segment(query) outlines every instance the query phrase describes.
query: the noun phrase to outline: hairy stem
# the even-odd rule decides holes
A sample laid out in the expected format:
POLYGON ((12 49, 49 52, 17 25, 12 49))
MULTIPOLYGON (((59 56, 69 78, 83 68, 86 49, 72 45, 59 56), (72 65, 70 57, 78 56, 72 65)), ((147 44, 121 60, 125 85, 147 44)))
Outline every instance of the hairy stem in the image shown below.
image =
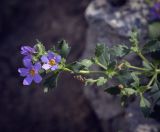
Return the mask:
POLYGON ((127 67, 132 69, 144 71, 148 71, 148 69, 143 68, 130 65, 126 65, 127 67))
POLYGON ((149 90, 150 88, 150 87, 153 83, 157 76, 157 73, 155 73, 152 77, 147 86, 148 88, 149 90))

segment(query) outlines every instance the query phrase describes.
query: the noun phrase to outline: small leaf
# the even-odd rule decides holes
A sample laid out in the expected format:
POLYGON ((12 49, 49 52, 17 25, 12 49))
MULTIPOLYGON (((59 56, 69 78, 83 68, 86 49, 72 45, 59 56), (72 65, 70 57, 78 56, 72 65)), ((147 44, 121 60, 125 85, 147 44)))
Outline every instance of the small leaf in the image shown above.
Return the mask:
POLYGON ((59 74, 58 70, 57 72, 51 73, 47 76, 43 84, 44 86, 44 91, 48 91, 53 90, 57 87, 57 82, 59 74))
POLYGON ((33 47, 35 48, 37 52, 36 57, 39 57, 43 55, 44 53, 45 55, 46 50, 45 52, 45 48, 43 44, 39 41, 37 41, 38 43, 33 47))
POLYGON ((95 53, 96 59, 97 61, 98 59, 98 63, 99 62, 103 65, 107 67, 110 62, 110 52, 108 51, 110 51, 108 47, 104 44, 97 44, 95 53))
POLYGON ((97 80, 90 78, 88 79, 86 79, 85 82, 85 86, 90 85, 92 85, 97 82, 97 80))
POLYGON ((143 113, 145 117, 149 116, 150 112, 150 108, 151 104, 150 103, 147 99, 142 96, 144 95, 140 96, 141 97, 140 102, 140 106, 143 113))
POLYGON ((127 85, 131 83, 132 79, 132 77, 129 71, 125 70, 126 71, 123 70, 122 69, 116 77, 118 80, 120 84, 122 84, 127 85))
POLYGON ((97 44, 96 47, 95 52, 95 56, 98 57, 102 55, 104 51, 104 46, 105 48, 104 44, 97 44))
POLYGON ((107 79, 103 77, 99 77, 97 80, 97 86, 101 86, 105 84, 107 81, 107 79))
POLYGON ((152 38, 156 38, 160 36, 160 29, 159 31, 160 27, 160 22, 155 22, 151 24, 149 24, 149 36, 152 38))
POLYGON ((90 68, 88 67, 92 66, 93 62, 92 61, 88 59, 85 59, 81 61, 78 63, 86 67, 86 68, 90 68))
POLYGON ((68 44, 65 40, 61 40, 63 41, 58 42, 58 48, 60 51, 59 52, 61 53, 59 53, 62 57, 66 58, 67 57, 69 53, 71 48, 70 48, 68 44))
POLYGON ((138 36, 138 32, 137 31, 133 31, 130 38, 130 41, 132 45, 131 48, 132 51, 137 52, 139 51, 138 43, 139 45, 138 36))
POLYGON ((36 53, 34 54, 33 54, 32 58, 33 62, 37 62, 41 56, 45 54, 46 53, 44 45, 39 41, 37 39, 37 44, 33 47, 36 49, 36 53))
POLYGON ((140 83, 139 77, 136 75, 136 72, 132 72, 131 75, 134 81, 134 82, 130 84, 134 87, 138 87, 140 83))
POLYGON ((122 94, 128 96, 132 95, 137 93, 135 89, 129 88, 123 88, 121 91, 122 94))
POLYGON ((160 51, 160 41, 156 39, 152 39, 154 40, 149 40, 144 46, 142 50, 143 53, 150 53, 158 51, 160 51))
POLYGON ((130 49, 125 45, 117 45, 119 46, 114 46, 112 49, 111 55, 112 54, 114 56, 118 57, 122 57, 126 55, 130 52, 130 49))
POLYGON ((143 60, 142 65, 147 69, 152 70, 152 68, 149 64, 144 61, 143 60))
POLYGON ((156 105, 157 101, 159 101, 160 99, 160 88, 159 84, 160 86, 159 82, 155 82, 153 86, 151 87, 151 91, 149 93, 153 103, 155 103, 152 105, 156 105))
POLYGON ((113 86, 115 87, 106 88, 105 91, 106 92, 112 95, 116 95, 120 94, 121 90, 118 86, 113 86))
POLYGON ((85 66, 78 62, 75 62, 73 63, 68 66, 69 68, 70 69, 76 73, 77 73, 81 70, 87 70, 85 66))
POLYGON ((101 86, 105 84, 107 81, 107 79, 103 77, 99 77, 98 79, 94 79, 90 78, 89 79, 85 79, 85 85, 92 85, 96 83, 98 85, 96 86, 101 86))
POLYGON ((143 93, 147 90, 148 87, 146 86, 140 86, 136 88, 138 92, 143 93))

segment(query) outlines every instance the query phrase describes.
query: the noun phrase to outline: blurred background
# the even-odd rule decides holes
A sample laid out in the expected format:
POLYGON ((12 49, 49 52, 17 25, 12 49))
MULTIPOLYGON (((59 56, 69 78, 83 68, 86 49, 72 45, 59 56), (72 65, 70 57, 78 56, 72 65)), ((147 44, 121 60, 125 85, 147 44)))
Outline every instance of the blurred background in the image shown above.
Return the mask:
MULTIPOLYGON (((23 78, 19 77, 17 69, 22 66, 22 57, 20 54, 20 47, 23 45, 28 45, 32 46, 36 43, 36 39, 40 40, 48 48, 57 43, 58 40, 64 39, 69 43, 72 48, 71 53, 69 56, 69 61, 72 61, 92 55, 96 42, 107 42, 111 46, 116 43, 123 42, 127 43, 128 36, 126 35, 131 29, 131 25, 140 26, 144 35, 146 31, 146 22, 145 18, 147 14, 143 11, 143 16, 139 15, 142 8, 142 5, 146 10, 147 6, 142 4, 139 8, 139 2, 143 3, 143 0, 135 0, 134 6, 131 0, 68 0, 0 0, 0 132, 81 132, 117 132, 121 130, 125 132, 132 132, 132 128, 141 123, 140 129, 146 129, 142 132, 151 132, 156 127, 151 127, 158 122, 149 119, 150 128, 142 124, 146 124, 140 111, 137 111, 137 107, 135 107, 133 112, 130 107, 127 111, 132 113, 136 112, 135 117, 130 119, 130 115, 125 113, 118 104, 120 103, 114 98, 107 95, 101 89, 100 91, 96 88, 84 90, 82 83, 73 78, 73 76, 66 73, 62 74, 58 83, 58 88, 53 92, 45 94, 40 86, 34 84, 30 87, 23 87, 22 82, 23 78), (136 18, 132 22, 128 16, 133 16, 134 13, 138 13, 136 18), (116 13, 120 12, 122 13, 127 11, 128 17, 125 13, 123 17, 116 13), (129 7, 133 6, 134 11, 129 7), (126 126, 126 122, 131 126, 126 126), (131 10, 130 14, 128 10, 131 10), (124 23, 130 23, 127 25, 124 23)), ((138 127, 134 132, 140 132, 138 127)))

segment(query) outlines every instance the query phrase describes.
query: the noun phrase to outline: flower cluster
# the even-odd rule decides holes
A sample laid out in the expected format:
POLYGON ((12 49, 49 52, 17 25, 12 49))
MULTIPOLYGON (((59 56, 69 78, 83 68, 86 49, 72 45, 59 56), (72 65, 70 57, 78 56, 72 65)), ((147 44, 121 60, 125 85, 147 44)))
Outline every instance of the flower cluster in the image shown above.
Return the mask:
POLYGON ((40 52, 36 46, 33 47, 33 48, 29 46, 22 46, 21 49, 21 54, 24 55, 23 62, 25 68, 19 68, 18 71, 21 74, 19 75, 25 77, 25 79, 23 81, 23 85, 30 85, 32 82, 33 81, 36 83, 40 83, 42 80, 42 76, 41 78, 40 72, 44 70, 45 71, 50 71, 48 70, 54 71, 58 69, 59 68, 59 64, 61 61, 61 56, 51 51, 46 52, 46 51, 41 52, 43 53, 38 53, 40 52), (36 58, 36 61, 33 59, 36 58))

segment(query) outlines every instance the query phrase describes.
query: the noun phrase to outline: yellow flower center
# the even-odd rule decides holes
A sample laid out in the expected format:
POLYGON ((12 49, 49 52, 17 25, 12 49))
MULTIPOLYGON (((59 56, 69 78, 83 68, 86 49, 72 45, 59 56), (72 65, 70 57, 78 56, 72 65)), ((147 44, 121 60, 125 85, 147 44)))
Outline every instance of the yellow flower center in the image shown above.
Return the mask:
POLYGON ((35 75, 35 71, 36 70, 32 69, 28 72, 33 76, 35 75))
POLYGON ((52 58, 49 62, 49 66, 50 65, 52 66, 56 64, 55 60, 53 59, 52 58))

